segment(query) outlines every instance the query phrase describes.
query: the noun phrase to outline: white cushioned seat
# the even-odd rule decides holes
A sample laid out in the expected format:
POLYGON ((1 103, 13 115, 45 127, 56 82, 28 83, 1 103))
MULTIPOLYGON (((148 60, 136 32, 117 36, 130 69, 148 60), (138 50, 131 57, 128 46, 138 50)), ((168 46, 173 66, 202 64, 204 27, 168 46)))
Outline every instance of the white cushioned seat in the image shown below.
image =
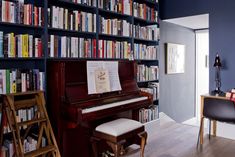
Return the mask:
POLYGON ((98 126, 97 126, 95 130, 106 134, 114 136, 118 136, 128 132, 134 130, 143 126, 144 125, 139 122, 134 120, 123 118, 119 118, 121 119, 118 119, 108 122, 102 124, 98 126))

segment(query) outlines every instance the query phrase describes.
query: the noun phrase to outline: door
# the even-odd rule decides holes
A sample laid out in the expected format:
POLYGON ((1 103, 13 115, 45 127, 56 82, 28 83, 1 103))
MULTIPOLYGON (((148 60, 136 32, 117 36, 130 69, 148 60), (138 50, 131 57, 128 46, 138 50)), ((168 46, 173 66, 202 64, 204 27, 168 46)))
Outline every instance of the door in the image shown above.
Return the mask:
POLYGON ((199 123, 200 115, 200 95, 207 93, 209 93, 209 31, 207 30, 200 30, 202 31, 198 31, 194 32, 196 33, 196 114, 197 120, 199 123))

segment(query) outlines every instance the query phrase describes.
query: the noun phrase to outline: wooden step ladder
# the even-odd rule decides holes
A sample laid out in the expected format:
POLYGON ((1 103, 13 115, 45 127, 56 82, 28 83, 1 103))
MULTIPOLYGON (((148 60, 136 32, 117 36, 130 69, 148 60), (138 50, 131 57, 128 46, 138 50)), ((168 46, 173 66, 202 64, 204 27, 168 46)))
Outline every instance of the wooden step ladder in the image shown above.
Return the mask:
MULTIPOLYGON (((13 137, 13 142, 15 150, 14 156, 19 157, 34 157, 39 156, 48 157, 46 156, 60 157, 60 154, 58 148, 52 129, 47 112, 45 106, 45 102, 44 95, 43 91, 37 91, 33 92, 29 92, 10 94, 3 95, 2 118, 2 123, 4 120, 4 116, 6 119, 13 137), (24 140, 29 136, 31 129, 36 125, 37 127, 37 142, 36 149, 32 151, 25 153, 24 148, 24 140), (30 108, 36 106, 37 110, 31 120, 20 122, 17 119, 16 111, 22 109, 30 108), (46 146, 42 147, 42 141, 44 135, 47 142, 46 146), (21 129, 24 125, 25 129, 23 135, 21 129)), ((1 137, 0 141, 2 145, 3 139, 2 141, 3 135, 3 124, 1 130, 1 137)))

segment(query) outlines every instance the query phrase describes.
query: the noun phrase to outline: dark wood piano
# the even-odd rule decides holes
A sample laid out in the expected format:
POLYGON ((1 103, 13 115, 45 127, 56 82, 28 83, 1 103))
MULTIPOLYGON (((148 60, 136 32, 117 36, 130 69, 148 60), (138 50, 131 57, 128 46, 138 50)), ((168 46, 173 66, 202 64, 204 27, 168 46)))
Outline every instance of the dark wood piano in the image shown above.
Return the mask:
POLYGON ((138 120, 138 113, 140 108, 147 107, 152 104, 152 96, 146 93, 140 92, 135 79, 136 75, 137 66, 136 62, 126 60, 118 61, 119 75, 122 90, 120 91, 101 94, 88 95, 87 83, 86 60, 75 61, 71 60, 58 61, 50 60, 48 64, 47 78, 48 90, 47 104, 51 121, 60 150, 63 157, 91 157, 91 150, 90 139, 92 131, 96 125, 111 119, 119 117, 126 117, 138 120))

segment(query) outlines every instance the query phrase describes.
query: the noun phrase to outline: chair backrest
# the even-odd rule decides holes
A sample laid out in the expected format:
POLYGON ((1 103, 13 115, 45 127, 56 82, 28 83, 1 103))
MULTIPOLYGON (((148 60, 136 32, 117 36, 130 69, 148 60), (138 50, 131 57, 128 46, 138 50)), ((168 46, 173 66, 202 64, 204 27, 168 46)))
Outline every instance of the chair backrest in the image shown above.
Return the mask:
POLYGON ((215 120, 223 122, 235 123, 235 105, 232 101, 228 100, 217 99, 213 98, 205 98, 204 101, 204 105, 203 116, 213 120, 215 120))

